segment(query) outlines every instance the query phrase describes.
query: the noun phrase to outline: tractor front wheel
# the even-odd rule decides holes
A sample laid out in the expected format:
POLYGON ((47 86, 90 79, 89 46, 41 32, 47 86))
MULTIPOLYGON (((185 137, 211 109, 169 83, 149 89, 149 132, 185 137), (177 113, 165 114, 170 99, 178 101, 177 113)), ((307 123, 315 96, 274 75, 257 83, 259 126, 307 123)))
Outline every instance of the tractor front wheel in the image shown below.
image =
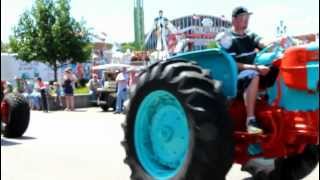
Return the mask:
POLYGON ((234 142, 232 136, 233 131, 232 123, 227 114, 225 99, 221 94, 217 92, 214 81, 208 78, 208 74, 198 66, 192 63, 184 61, 168 61, 164 62, 159 62, 151 66, 141 74, 137 84, 130 93, 130 100, 125 124, 123 126, 125 134, 125 138, 122 143, 125 148, 127 156, 125 161, 130 167, 132 172, 131 179, 136 180, 196 180, 211 179, 224 180, 226 175, 233 163, 234 142))

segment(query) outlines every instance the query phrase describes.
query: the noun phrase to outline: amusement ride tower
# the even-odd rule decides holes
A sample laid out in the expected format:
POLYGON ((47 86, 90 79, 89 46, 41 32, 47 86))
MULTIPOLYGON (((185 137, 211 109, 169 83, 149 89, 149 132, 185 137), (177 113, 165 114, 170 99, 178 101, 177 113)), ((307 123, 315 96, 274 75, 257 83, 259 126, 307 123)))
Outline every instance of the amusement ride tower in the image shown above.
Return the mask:
POLYGON ((143 4, 143 0, 134 0, 134 27, 135 39, 135 43, 139 44, 141 46, 143 44, 144 40, 144 13, 143 4))

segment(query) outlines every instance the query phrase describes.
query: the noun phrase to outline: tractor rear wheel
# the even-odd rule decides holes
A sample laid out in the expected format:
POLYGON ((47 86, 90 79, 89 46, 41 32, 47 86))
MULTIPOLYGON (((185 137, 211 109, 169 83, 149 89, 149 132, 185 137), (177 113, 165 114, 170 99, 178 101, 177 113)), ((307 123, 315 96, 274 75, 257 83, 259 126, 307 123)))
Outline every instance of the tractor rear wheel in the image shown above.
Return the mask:
POLYGON ((319 145, 307 145, 303 153, 285 158, 279 158, 274 160, 273 168, 271 171, 270 169, 266 171, 264 165, 255 164, 250 167, 250 172, 252 175, 254 180, 285 180, 283 179, 290 180, 299 180, 304 178, 312 172, 315 168, 319 162, 319 145))
POLYGON ((163 61, 152 65, 139 75, 139 79, 135 87, 131 89, 127 115, 125 124, 123 124, 125 138, 122 144, 125 148, 127 157, 125 161, 130 167, 132 172, 131 179, 136 180, 171 179, 169 180, 196 180, 211 179, 224 180, 226 175, 233 163, 234 144, 232 136, 233 132, 232 122, 228 116, 224 96, 219 93, 215 87, 215 83, 209 77, 207 73, 194 63, 176 60, 174 61, 163 61))
POLYGON ((4 111, 8 114, 4 115, 8 118, 1 120, 5 122, 4 135, 6 137, 12 138, 21 137, 26 130, 29 124, 30 114, 30 109, 29 105, 27 101, 21 94, 11 93, 7 95, 4 98, 2 103, 4 103, 7 109, 7 110, 4 111))

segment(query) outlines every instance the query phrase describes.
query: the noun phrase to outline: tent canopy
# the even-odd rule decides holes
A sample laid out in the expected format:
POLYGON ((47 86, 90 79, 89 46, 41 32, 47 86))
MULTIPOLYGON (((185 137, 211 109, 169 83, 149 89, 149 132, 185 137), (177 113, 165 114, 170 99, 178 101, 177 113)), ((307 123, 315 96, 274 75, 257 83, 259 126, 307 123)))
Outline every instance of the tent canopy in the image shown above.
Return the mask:
POLYGON ((93 67, 92 70, 101 70, 116 71, 118 70, 119 71, 123 69, 123 68, 127 68, 128 71, 138 71, 143 67, 141 66, 137 66, 125 64, 104 64, 102 65, 98 65, 93 67))

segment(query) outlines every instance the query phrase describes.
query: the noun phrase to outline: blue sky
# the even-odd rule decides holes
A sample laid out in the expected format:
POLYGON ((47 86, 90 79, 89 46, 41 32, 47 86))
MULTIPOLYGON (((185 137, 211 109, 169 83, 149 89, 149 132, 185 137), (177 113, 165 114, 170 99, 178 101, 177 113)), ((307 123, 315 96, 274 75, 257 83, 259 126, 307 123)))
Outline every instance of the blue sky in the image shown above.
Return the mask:
MULTIPOLYGON (((160 0, 144 0, 145 22, 145 32, 149 31, 153 22, 154 17, 158 16, 158 10, 162 9, 165 16, 171 19, 187 15, 197 14, 201 14, 218 16, 225 15, 226 19, 231 20, 231 12, 234 7, 241 5, 246 6, 253 14, 250 20, 249 29, 269 39, 275 37, 276 27, 282 19, 287 26, 289 35, 295 35, 299 34, 319 32, 319 0, 227 0, 160 0)), ((125 42, 134 40, 133 23, 133 0, 71 0, 71 13, 78 21, 82 18, 86 21, 88 26, 93 28, 95 33, 107 32, 108 36, 107 41, 112 42, 125 42)), ((17 24, 20 15, 27 9, 31 9, 34 0, 1 0, 1 40, 7 42, 10 34, 12 34, 12 27, 17 24)))

